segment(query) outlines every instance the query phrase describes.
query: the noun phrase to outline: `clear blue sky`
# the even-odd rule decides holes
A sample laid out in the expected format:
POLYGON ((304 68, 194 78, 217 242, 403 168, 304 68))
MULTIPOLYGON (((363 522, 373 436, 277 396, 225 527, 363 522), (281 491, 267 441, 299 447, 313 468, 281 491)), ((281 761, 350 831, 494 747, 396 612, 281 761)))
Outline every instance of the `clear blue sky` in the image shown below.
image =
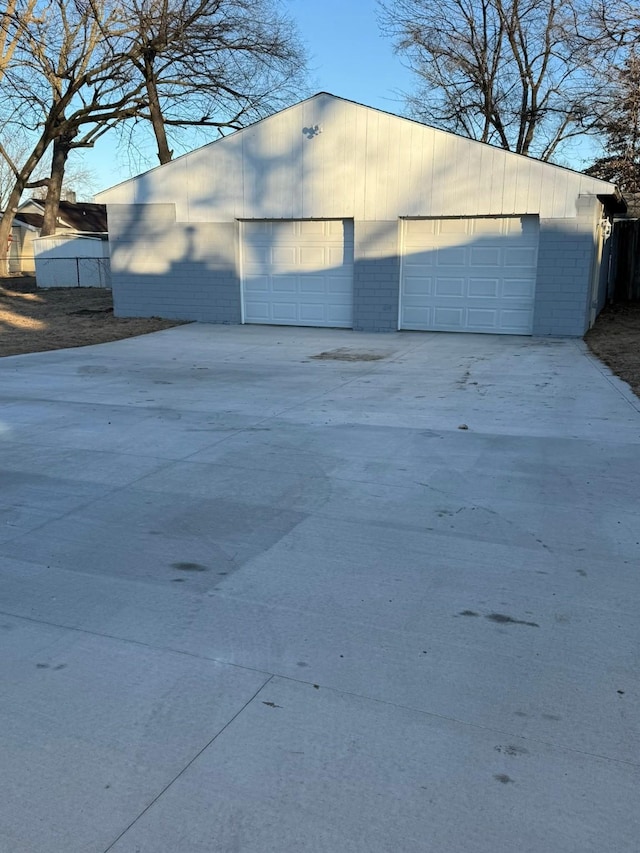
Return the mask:
POLYGON ((389 40, 380 35, 376 15, 376 0, 288 0, 288 4, 310 52, 311 79, 316 91, 328 91, 334 94, 392 112, 402 111, 402 99, 397 91, 411 88, 411 76, 394 54, 389 40))
MULTIPOLYGON (((309 54, 310 80, 313 91, 327 91, 342 97, 398 114, 403 108, 403 101, 399 91, 411 89, 411 76, 393 52, 389 41, 380 36, 376 16, 376 0, 286 0, 286 5, 296 22, 309 54)), ((95 149, 84 154, 84 162, 95 175, 96 190, 111 186, 130 176, 130 171, 123 157, 116 152, 114 139, 105 138, 95 149)))

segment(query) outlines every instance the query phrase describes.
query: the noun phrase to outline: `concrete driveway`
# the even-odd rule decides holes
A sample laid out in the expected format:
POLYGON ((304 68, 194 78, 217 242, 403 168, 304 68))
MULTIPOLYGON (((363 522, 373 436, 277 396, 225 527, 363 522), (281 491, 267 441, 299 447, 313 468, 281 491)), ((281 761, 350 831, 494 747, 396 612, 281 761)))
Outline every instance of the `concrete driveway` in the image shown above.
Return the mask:
POLYGON ((96 347, 0 360, 0 673, 0 847, 10 853, 247 853, 318 851, 329 853, 597 853, 638 850, 640 771, 640 403, 575 341, 441 334, 366 335, 340 331, 195 325, 96 347))

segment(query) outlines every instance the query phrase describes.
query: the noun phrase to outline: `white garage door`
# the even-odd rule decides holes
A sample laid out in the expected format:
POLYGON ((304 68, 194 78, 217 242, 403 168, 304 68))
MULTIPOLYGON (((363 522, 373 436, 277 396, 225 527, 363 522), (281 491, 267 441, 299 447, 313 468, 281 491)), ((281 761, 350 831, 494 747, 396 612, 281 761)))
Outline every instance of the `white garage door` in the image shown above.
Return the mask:
POLYGON ((347 220, 308 220, 304 221, 243 221, 241 237, 244 323, 338 327, 352 328, 353 322, 353 223, 347 220))
POLYGON ((532 334, 538 239, 538 219, 535 215, 503 218, 476 218, 404 220, 401 286, 400 328, 414 330, 460 331, 514 334, 532 334))

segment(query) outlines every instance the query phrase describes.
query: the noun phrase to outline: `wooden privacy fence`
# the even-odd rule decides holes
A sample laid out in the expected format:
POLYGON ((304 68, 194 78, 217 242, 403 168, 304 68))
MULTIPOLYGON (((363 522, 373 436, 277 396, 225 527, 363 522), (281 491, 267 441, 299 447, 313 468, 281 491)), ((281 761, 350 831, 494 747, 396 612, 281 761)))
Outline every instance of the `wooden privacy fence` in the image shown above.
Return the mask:
POLYGON ((613 233, 613 244, 612 248, 613 266, 611 279, 612 286, 609 292, 610 298, 615 302, 636 301, 640 300, 640 220, 622 220, 615 222, 613 233))

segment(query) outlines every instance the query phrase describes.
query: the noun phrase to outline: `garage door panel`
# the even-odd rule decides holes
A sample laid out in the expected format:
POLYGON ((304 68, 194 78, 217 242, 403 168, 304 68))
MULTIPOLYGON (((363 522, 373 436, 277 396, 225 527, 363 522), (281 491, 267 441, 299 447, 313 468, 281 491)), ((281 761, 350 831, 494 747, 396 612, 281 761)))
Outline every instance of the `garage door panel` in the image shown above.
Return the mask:
POLYGON ((486 279, 470 278, 469 283, 468 294, 470 298, 478 297, 479 298, 497 298, 499 295, 500 285, 498 279, 486 279))
POLYGON ((465 265, 466 259, 466 247, 449 247, 445 249, 436 249, 436 263, 438 267, 448 267, 465 265))
POLYGON ((498 328, 499 324, 499 312, 495 310, 485 309, 469 308, 467 314, 467 325, 471 326, 478 330, 484 330, 492 332, 498 328))
POLYGON ((302 269, 316 268, 321 269, 328 265, 327 250, 322 246, 310 246, 306 245, 299 248, 298 266, 302 269))
POLYGON ((327 310, 327 317, 333 326, 344 326, 351 318, 351 305, 341 305, 333 303, 327 310))
POLYGON ((423 240, 428 236, 432 236, 436 234, 437 220, 416 220, 405 220, 405 235, 408 242, 411 238, 415 238, 419 241, 423 240))
POLYGON ((328 293, 336 297, 341 297, 342 301, 351 304, 353 299, 352 292, 352 280, 345 276, 329 276, 326 280, 326 289, 328 293))
POLYGON ((349 246, 343 247, 326 247, 326 261, 330 267, 337 268, 342 266, 345 264, 351 268, 353 256, 353 245, 349 246))
POLYGON ((273 276, 271 282, 271 287, 274 294, 284 293, 290 296, 293 293, 297 293, 298 287, 297 277, 284 275, 282 276, 273 276))
POLYGON ((282 301, 284 302, 273 303, 268 316, 276 322, 295 322, 297 318, 297 307, 295 303, 282 301))
POLYGON ((317 303, 306 303, 299 306, 299 312, 297 318, 300 322, 310 324, 323 321, 326 319, 326 306, 321 302, 317 303))
POLYGON ((435 307, 433 312, 434 316, 434 321, 437 325, 446 326, 450 329, 462 329, 465 312, 464 308, 440 307, 435 307))
POLYGON ((518 248, 514 248, 506 247, 504 251, 504 265, 507 267, 521 267, 528 269, 535 265, 536 259, 536 247, 518 248))
POLYGON ((525 309, 519 310, 521 311, 515 310, 511 311, 507 310, 501 310, 501 323, 506 326, 513 329, 520 330, 522 334, 530 334, 530 312, 525 309))
POLYGON ((400 328, 406 329, 530 334, 532 330, 537 261, 538 219, 534 216, 448 219, 444 220, 405 220, 403 224, 403 250, 401 284, 400 328))
POLYGON ((529 301, 533 300, 535 292, 535 283, 528 279, 510 279, 503 280, 502 293, 505 298, 519 298, 529 301))
POLYGON ((471 247, 470 251, 469 262, 471 266, 483 266, 496 267, 500 265, 501 259, 500 247, 471 247))
POLYGON ((435 293, 436 297, 464 297, 465 293, 465 281, 461 278, 457 279, 451 278, 438 278, 435 283, 435 293))
POLYGON ((352 327, 353 320, 353 225, 350 221, 334 220, 305 220, 299 221, 243 222, 241 238, 241 259, 243 275, 244 322, 302 325, 352 327))
POLYGON ((485 237, 502 237, 507 231, 507 222, 503 219, 486 218, 486 219, 467 220, 469 224, 468 233, 472 234, 476 237, 480 236, 485 237))
POLYGON ((411 254, 405 254, 403 261, 404 267, 408 274, 421 276, 426 274, 430 274, 436 268, 436 253, 434 248, 428 251, 418 252, 411 254))
POLYGON ((247 310, 251 312, 251 314, 257 318, 256 322, 260 322, 260 320, 267 322, 269 319, 269 306, 260 302, 253 302, 251 299, 246 302, 247 310))
POLYGON ((430 308, 419 306, 406 306, 405 310, 408 321, 418 328, 420 328, 425 325, 431 324, 432 320, 432 309, 430 308))
POLYGON ((412 295, 419 295, 423 294, 430 295, 432 291, 432 279, 429 277, 416 276, 412 275, 406 275, 404 281, 404 293, 405 297, 404 304, 407 305, 411 304, 410 299, 412 295))
POLYGON ((271 265, 277 265, 280 270, 287 271, 293 271, 297 265, 298 261, 295 248, 276 246, 269 251, 263 253, 264 258, 263 263, 271 265))
POLYGON ((332 232, 330 227, 330 223, 319 220, 303 220, 292 223, 295 231, 299 236, 306 237, 324 237, 332 232))
POLYGON ((245 280, 245 293, 253 293, 268 292, 269 288, 269 282, 267 276, 253 275, 248 275, 245 280))
POLYGON ((324 277, 319 277, 307 276, 298 278, 298 292, 302 295, 306 295, 311 294, 317 297, 319 295, 324 295, 328 289, 328 283, 324 277))
POLYGON ((445 235, 466 235, 468 232, 468 220, 460 219, 445 219, 440 220, 436 232, 445 235))

